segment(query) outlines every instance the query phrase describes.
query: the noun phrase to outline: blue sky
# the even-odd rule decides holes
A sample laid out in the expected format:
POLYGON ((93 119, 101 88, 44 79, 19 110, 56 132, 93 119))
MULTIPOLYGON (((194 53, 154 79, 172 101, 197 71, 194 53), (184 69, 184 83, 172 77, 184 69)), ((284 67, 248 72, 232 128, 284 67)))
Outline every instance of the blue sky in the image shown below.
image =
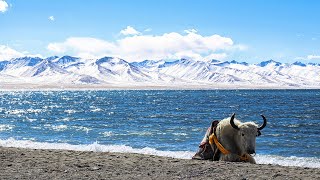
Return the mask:
POLYGON ((135 0, 94 0, 90 1, 62 0, 0 0, 0 60, 21 56, 39 56, 46 57, 54 55, 69 55, 93 58, 104 56, 117 56, 130 61, 139 61, 145 59, 159 59, 192 58, 201 60, 212 59, 245 61, 255 63, 265 60, 273 59, 282 62, 291 62, 298 61, 320 63, 320 1, 314 0, 307 1, 299 0, 258 0, 254 1, 250 0, 235 1, 229 0, 220 1, 210 0, 155 0, 151 1, 135 0))

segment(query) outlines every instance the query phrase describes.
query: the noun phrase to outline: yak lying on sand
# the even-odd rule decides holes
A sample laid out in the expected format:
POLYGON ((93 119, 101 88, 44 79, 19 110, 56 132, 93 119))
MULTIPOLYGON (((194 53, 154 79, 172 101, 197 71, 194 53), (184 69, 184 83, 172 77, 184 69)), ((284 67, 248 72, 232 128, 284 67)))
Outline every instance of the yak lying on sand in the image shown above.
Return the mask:
POLYGON ((199 147, 199 151, 193 156, 193 159, 200 159, 202 160, 211 159, 215 161, 222 161, 245 162, 256 163, 254 159, 250 154, 255 154, 256 137, 261 135, 261 130, 266 126, 267 122, 265 116, 261 115, 264 121, 262 126, 258 127, 258 125, 253 122, 249 122, 241 123, 239 120, 235 119, 235 113, 230 117, 232 118, 227 118, 220 121, 213 121, 211 126, 207 131, 199 147))

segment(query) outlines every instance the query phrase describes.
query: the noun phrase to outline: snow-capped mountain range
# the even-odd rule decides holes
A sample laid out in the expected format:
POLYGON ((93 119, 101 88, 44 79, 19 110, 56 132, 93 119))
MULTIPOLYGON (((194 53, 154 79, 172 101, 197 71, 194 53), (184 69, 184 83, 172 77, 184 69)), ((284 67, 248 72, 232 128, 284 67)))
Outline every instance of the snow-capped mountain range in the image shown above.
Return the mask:
POLYGON ((106 57, 98 59, 84 59, 76 57, 66 56, 60 57, 54 56, 49 58, 25 57, 2 61, 0 61, 0 85, 10 84, 41 84, 61 86, 70 85, 125 86, 184 86, 195 85, 213 87, 225 86, 248 87, 264 87, 277 88, 286 87, 291 88, 320 88, 320 64, 312 63, 306 64, 299 62, 288 64, 277 62, 273 60, 265 61, 258 64, 249 64, 245 62, 212 60, 207 62, 188 59, 181 59, 173 61, 159 60, 160 61, 148 60, 140 62, 128 62, 122 59, 113 57, 106 57))

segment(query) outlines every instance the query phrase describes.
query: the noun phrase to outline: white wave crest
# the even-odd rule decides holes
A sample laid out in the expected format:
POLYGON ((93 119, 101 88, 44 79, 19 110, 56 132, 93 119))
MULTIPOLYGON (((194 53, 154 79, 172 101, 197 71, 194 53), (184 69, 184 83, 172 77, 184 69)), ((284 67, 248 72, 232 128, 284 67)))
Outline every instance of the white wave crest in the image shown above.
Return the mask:
POLYGON ((194 153, 195 152, 185 151, 162 151, 147 147, 140 149, 124 145, 102 145, 97 142, 91 144, 85 145, 74 145, 66 143, 54 143, 40 142, 36 142, 28 140, 15 140, 14 138, 10 138, 5 140, 0 139, 0 146, 5 147, 27 148, 30 149, 55 149, 66 150, 83 151, 104 152, 108 152, 131 153, 135 153, 153 155, 168 157, 183 159, 191 159, 191 158, 194 153))
POLYGON ((67 129, 69 127, 66 125, 56 125, 46 124, 43 126, 53 130, 54 131, 63 131, 67 129))
POLYGON ((71 109, 67 109, 69 110, 64 110, 65 113, 69 114, 73 114, 77 112, 78 111, 71 109))
POLYGON ((254 158, 258 164, 275 164, 283 166, 296 166, 314 168, 320 168, 320 158, 310 157, 298 157, 294 156, 286 157, 271 155, 256 155, 254 158))
MULTIPOLYGON (((85 144, 79 145, 74 145, 66 143, 56 143, 38 142, 27 140, 15 140, 14 138, 10 138, 4 140, 0 139, 0 146, 5 147, 27 148, 34 149, 56 149, 67 150, 82 151, 105 152, 132 153, 137 153, 141 154, 154 155, 168 157, 183 159, 191 159, 195 152, 187 151, 164 151, 158 150, 154 148, 147 147, 139 149, 140 148, 133 148, 129 146, 123 145, 103 145, 96 142, 91 144, 83 145, 85 144)), ((285 166, 296 166, 314 168, 320 168, 320 159, 313 157, 286 157, 271 155, 257 155, 253 158, 255 158, 258 164, 273 164, 285 166)))
POLYGON ((7 131, 12 129, 16 126, 12 125, 4 124, 0 124, 0 132, 3 131, 7 131))

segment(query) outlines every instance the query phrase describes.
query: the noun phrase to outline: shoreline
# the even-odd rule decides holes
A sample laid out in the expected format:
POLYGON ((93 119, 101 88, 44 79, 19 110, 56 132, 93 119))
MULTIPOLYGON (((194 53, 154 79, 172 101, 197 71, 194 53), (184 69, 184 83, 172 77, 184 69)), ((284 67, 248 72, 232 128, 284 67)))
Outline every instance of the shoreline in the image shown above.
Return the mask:
POLYGON ((252 85, 223 85, 219 84, 215 85, 200 85, 188 84, 166 85, 143 85, 139 84, 133 85, 114 84, 106 85, 108 84, 92 85, 82 85, 64 84, 58 85, 50 84, 44 85, 26 83, 18 84, 5 83, 0 85, 0 91, 56 91, 71 90, 69 91, 76 90, 84 90, 82 91, 89 90, 319 90, 320 87, 312 87, 282 86, 284 87, 278 86, 274 86, 252 85))
POLYGON ((225 162, 207 161, 184 159, 177 159, 166 157, 129 153, 96 152, 63 150, 23 149, 25 148, 0 147, 0 179, 94 179, 320 179, 320 168, 313 168, 271 165, 225 162))

